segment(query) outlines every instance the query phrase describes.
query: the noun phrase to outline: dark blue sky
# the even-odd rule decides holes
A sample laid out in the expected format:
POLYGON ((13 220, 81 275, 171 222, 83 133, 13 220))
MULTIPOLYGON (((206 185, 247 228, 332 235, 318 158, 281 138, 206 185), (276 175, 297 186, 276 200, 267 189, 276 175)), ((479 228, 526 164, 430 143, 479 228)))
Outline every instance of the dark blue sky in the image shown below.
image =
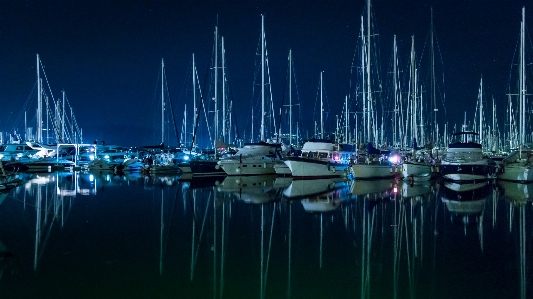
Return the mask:
MULTIPOLYGON (((184 104, 193 105, 185 95, 191 81, 188 71, 194 52, 200 80, 204 84, 213 46, 213 33, 216 23, 225 41, 227 69, 231 87, 230 97, 234 103, 240 134, 251 128, 251 106, 256 54, 261 28, 261 14, 265 14, 265 30, 275 108, 279 109, 285 88, 288 50, 292 49, 301 107, 303 134, 313 127, 320 71, 324 71, 324 84, 329 112, 328 131, 333 129, 334 115, 342 112, 344 97, 350 93, 350 71, 360 29, 361 16, 365 11, 365 1, 324 0, 320 1, 205 1, 0 1, 0 130, 4 133, 24 129, 24 110, 27 109, 28 126, 34 126, 36 102, 32 93, 36 80, 35 61, 38 52, 55 98, 59 98, 63 89, 74 110, 78 125, 83 129, 84 141, 104 140, 108 143, 130 145, 155 143, 159 141, 158 129, 160 116, 154 114, 157 110, 160 63, 164 57, 169 90, 178 122, 182 121, 184 104)), ((413 34, 420 65, 425 68, 429 50, 427 40, 430 27, 430 10, 433 6, 435 32, 438 44, 437 70, 444 81, 446 116, 450 125, 462 121, 464 110, 473 119, 481 74, 483 76, 486 96, 495 98, 499 111, 504 111, 510 71, 519 36, 522 1, 423 1, 377 0, 372 3, 383 85, 389 85, 386 74, 391 71, 390 66, 393 35, 397 35, 400 64, 406 74, 413 34)), ((526 24, 533 23, 532 12, 526 6, 526 24)), ((427 70, 421 69, 422 77, 427 78, 427 70)))

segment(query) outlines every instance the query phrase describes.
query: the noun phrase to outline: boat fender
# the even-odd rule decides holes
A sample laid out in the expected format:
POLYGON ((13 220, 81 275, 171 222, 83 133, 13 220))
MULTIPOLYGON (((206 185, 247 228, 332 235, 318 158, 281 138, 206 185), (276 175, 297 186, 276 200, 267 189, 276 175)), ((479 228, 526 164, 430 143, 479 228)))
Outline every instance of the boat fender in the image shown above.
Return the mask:
POLYGON ((237 173, 240 173, 241 172, 241 168, 239 167, 237 167, 236 170, 237 173))
POLYGON ((218 170, 220 169, 220 165, 216 164, 218 165, 215 165, 215 169, 218 170))
POLYGON ((332 172, 335 173, 336 172, 336 168, 334 167, 332 167, 332 172))
POLYGON ((265 161, 263 164, 263 168, 266 168, 267 166, 265 161))

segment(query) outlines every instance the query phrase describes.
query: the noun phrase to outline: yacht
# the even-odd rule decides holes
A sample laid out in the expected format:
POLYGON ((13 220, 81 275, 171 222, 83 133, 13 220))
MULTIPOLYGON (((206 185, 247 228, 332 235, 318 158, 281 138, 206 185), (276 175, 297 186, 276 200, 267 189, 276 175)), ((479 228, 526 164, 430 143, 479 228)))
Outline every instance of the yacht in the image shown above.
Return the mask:
POLYGON ((524 145, 518 150, 513 152, 503 159, 501 163, 501 167, 502 171, 497 175, 498 179, 509 181, 524 183, 533 182, 533 148, 529 145, 524 145))
POLYGON ((417 148, 416 138, 413 142, 413 146, 412 151, 410 154, 404 156, 403 162, 401 166, 401 174, 403 179, 411 181, 426 181, 436 177, 439 162, 438 159, 434 159, 429 148, 429 150, 422 148, 421 149, 417 148))
POLYGON ((276 171, 274 167, 276 159, 279 159, 281 152, 281 144, 275 143, 260 142, 258 143, 246 143, 243 147, 239 149, 235 155, 220 160, 217 164, 224 170, 227 175, 261 175, 276 174, 276 171))
POLYGON ((393 154, 388 150, 382 150, 374 148, 372 144, 368 142, 367 147, 366 154, 358 155, 356 163, 351 166, 351 171, 355 179, 367 179, 390 178, 394 177, 399 174, 401 168, 399 164, 400 160, 399 155, 393 154))
POLYGON ((294 179, 307 179, 330 178, 341 177, 346 172, 349 167, 351 158, 355 153, 350 145, 335 145, 332 141, 328 140, 311 139, 303 144, 301 156, 287 155, 283 160, 290 170, 294 179))
POLYGON ((472 135, 478 135, 478 133, 472 132, 459 132, 454 134, 454 136, 463 136, 463 141, 461 141, 449 144, 448 148, 440 164, 440 170, 441 174, 445 179, 455 181, 467 181, 486 180, 494 175, 495 166, 495 162, 483 154, 482 145, 472 141, 467 141, 467 136, 472 135))
POLYGON ((0 160, 6 161, 13 160, 17 160, 24 157, 31 157, 39 152, 41 150, 32 148, 31 146, 25 143, 17 143, 13 144, 6 144, 0 145, 0 160))

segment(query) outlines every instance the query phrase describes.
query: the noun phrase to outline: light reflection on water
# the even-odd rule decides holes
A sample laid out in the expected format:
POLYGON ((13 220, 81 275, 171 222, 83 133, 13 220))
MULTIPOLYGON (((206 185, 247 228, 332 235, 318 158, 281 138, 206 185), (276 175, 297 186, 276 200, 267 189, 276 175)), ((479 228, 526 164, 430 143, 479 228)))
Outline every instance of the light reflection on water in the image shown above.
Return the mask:
POLYGON ((326 180, 296 180, 267 176, 251 176, 185 180, 175 177, 118 176, 110 174, 66 173, 28 174, 23 185, 7 193, 0 193, 0 298, 374 298, 531 298, 531 270, 532 208, 533 184, 526 185, 504 182, 459 185, 440 182, 423 182, 413 185, 393 180, 360 181, 326 180))

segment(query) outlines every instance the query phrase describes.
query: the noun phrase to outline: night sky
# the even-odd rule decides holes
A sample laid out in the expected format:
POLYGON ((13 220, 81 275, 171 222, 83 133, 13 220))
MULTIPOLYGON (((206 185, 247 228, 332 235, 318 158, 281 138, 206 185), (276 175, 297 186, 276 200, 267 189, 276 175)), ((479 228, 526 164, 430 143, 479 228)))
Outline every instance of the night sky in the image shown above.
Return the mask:
MULTIPOLYGON (((261 14, 265 14, 265 33, 275 110, 279 110, 285 93, 288 51, 292 49, 298 96, 293 95, 293 101, 300 103, 301 111, 297 117, 304 137, 312 135, 317 106, 320 72, 324 71, 323 80, 328 115, 326 129, 333 131, 335 116, 342 113, 345 96, 351 93, 350 80, 354 54, 359 43, 361 16, 366 10, 364 1, 327 0, 321 1, 205 1, 0 1, 0 132, 24 131, 24 111, 29 125, 35 127, 36 96, 34 91, 36 80, 36 53, 40 56, 54 98, 60 98, 63 89, 72 107, 78 124, 83 130, 84 141, 104 140, 109 144, 134 145, 160 143, 160 118, 158 114, 161 59, 164 58, 167 82, 180 132, 184 105, 192 107, 192 99, 186 93, 193 81, 189 76, 192 54, 195 53, 198 75, 204 92, 213 46, 213 32, 217 23, 220 35, 224 37, 227 71, 239 134, 250 136, 252 102, 258 95, 253 93, 254 75, 257 71, 256 55, 261 29, 261 14)), ((465 113, 473 120, 481 75, 483 76, 485 97, 495 98, 499 112, 506 110, 511 65, 516 59, 520 31, 521 9, 525 2, 507 0, 423 1, 377 0, 371 3, 383 89, 390 84, 388 75, 391 71, 393 35, 397 36, 399 65, 407 73, 413 34, 423 82, 429 77, 428 65, 430 17, 433 8, 436 43, 436 70, 446 109, 446 118, 450 126, 462 122, 465 113)), ((533 8, 526 7, 526 28, 533 28, 533 8)))

